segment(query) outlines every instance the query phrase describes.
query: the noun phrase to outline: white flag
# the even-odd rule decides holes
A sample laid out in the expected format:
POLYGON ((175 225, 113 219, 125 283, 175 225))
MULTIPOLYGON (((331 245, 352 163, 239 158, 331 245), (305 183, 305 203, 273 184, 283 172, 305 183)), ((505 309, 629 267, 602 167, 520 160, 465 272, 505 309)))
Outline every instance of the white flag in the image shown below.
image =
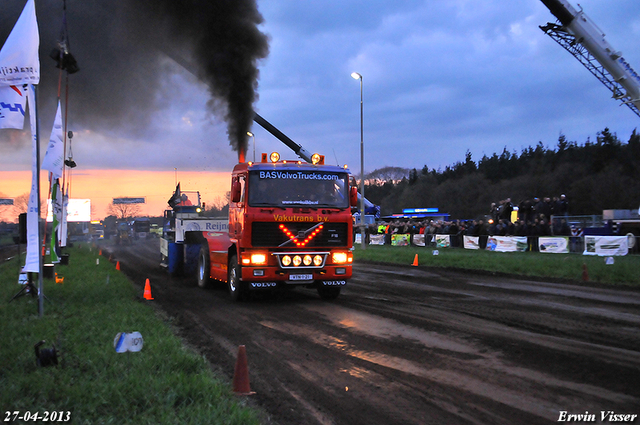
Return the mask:
MULTIPOLYGON (((27 245, 24 272, 31 272, 40 273, 40 265, 41 257, 39 253, 40 246, 39 225, 39 199, 37 164, 36 156, 37 132, 36 113, 30 113, 30 123, 32 134, 33 155, 32 158, 32 183, 28 205, 27 218, 27 245)), ((28 105, 32 106, 32 110, 35 110, 35 89, 33 85, 29 85, 28 96, 28 105)))
POLYGON ((62 189, 62 200, 63 198, 62 207, 62 220, 60 226, 60 230, 58 235, 59 241, 59 247, 67 247, 67 219, 68 197, 66 193, 62 189))
POLYGON ((7 128, 20 129, 24 129, 24 122, 26 106, 26 96, 21 88, 14 86, 0 86, 0 129, 7 128))
POLYGON ((53 176, 52 180, 61 178, 63 173, 64 155, 64 148, 62 124, 60 102, 58 102, 58 106, 52 130, 48 147, 43 161, 42 168, 51 172, 53 176))
POLYGON ((28 84, 38 84, 40 77, 40 67, 38 55, 39 43, 39 35, 36 17, 35 4, 34 0, 28 0, 19 18, 0 51, 0 86, 4 86, 28 84))
POLYGON ((60 261, 57 251, 57 233, 59 230, 59 226, 62 219, 62 214, 63 202, 60 190, 59 180, 57 178, 53 185, 51 193, 52 221, 52 231, 50 251, 51 259, 51 263, 59 263, 60 261))

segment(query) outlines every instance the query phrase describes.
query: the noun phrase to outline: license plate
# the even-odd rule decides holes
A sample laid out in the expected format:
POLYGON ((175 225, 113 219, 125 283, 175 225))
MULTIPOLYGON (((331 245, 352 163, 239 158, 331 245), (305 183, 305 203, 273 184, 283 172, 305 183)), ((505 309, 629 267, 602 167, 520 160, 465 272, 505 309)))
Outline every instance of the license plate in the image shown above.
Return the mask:
POLYGON ((313 279, 313 275, 311 274, 290 274, 289 276, 289 280, 294 281, 300 281, 311 280, 313 279))

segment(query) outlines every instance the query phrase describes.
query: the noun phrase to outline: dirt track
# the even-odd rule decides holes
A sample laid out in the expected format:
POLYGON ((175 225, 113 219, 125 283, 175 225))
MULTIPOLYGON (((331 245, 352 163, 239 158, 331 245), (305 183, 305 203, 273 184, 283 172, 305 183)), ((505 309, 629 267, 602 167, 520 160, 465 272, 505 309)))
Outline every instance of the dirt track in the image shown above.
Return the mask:
POLYGON ((215 369, 231 380, 239 344, 246 346, 252 390, 258 394, 249 397, 269 414, 269 423, 285 424, 542 424, 557 423, 561 414, 595 414, 599 424, 601 412, 640 414, 640 291, 600 288, 469 274, 409 266, 403 267, 355 264, 354 277, 335 302, 322 301, 315 291, 299 289, 279 297, 263 296, 241 303, 233 303, 224 289, 203 290, 194 285, 195 279, 169 278, 159 266, 158 239, 113 248, 113 257, 141 290, 146 278, 150 279, 154 302, 173 318, 183 338, 205 355, 215 369))

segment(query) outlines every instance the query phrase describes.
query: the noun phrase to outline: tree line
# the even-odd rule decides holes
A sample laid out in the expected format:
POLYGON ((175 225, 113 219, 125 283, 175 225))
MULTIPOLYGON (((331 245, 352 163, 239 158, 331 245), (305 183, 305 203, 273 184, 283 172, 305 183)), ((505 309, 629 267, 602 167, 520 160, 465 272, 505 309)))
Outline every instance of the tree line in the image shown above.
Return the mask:
POLYGON ((476 163, 468 150, 465 156, 465 160, 438 170, 424 166, 422 170, 406 169, 403 178, 385 180, 379 177, 393 170, 398 177, 398 168, 386 167, 365 176, 365 197, 380 207, 383 215, 401 212, 403 208, 436 207, 442 212, 450 213, 452 218, 468 219, 477 218, 489 213, 491 203, 510 198, 515 205, 526 199, 553 197, 565 194, 569 201, 569 214, 574 215, 602 214, 603 209, 634 209, 640 206, 640 136, 635 128, 627 142, 622 141, 606 127, 598 133, 595 141, 588 139, 583 145, 569 140, 561 133, 554 148, 546 148, 542 142, 524 149, 520 154, 505 149, 499 154, 485 155, 476 163))

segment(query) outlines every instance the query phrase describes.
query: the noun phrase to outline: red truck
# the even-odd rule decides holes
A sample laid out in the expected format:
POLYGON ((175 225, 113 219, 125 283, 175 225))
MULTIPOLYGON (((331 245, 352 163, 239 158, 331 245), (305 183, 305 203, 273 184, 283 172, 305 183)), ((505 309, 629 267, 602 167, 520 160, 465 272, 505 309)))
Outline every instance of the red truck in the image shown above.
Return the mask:
MULTIPOLYGON (((344 167, 325 165, 323 156, 314 153, 311 163, 299 160, 281 161, 275 152, 269 157, 263 153, 261 162, 238 163, 232 174, 228 230, 200 231, 184 238, 187 243, 199 242, 201 246, 198 254, 196 273, 199 286, 206 287, 214 281, 227 282, 232 300, 241 300, 251 291, 281 288, 300 287, 315 288, 322 299, 336 299, 352 274, 353 220, 350 207, 357 205, 357 189, 349 185, 349 171, 344 167)), ((226 226, 216 226, 221 230, 226 226)))

